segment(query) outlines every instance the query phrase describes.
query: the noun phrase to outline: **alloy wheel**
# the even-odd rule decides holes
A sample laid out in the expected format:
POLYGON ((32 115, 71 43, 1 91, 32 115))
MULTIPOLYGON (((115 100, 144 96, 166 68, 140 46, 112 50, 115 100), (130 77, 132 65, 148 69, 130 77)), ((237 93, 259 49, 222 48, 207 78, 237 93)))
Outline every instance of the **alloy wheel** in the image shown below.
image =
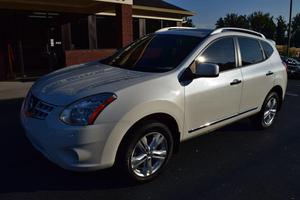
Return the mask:
POLYGON ((163 165, 167 159, 168 153, 168 143, 166 138, 161 133, 157 132, 154 132, 147 134, 138 141, 133 150, 131 157, 131 169, 137 177, 145 178, 150 176, 157 172, 163 165))
POLYGON ((277 99, 275 97, 271 97, 268 101, 266 105, 263 117, 263 122, 266 126, 270 126, 273 122, 277 113, 277 109, 278 105, 277 99))

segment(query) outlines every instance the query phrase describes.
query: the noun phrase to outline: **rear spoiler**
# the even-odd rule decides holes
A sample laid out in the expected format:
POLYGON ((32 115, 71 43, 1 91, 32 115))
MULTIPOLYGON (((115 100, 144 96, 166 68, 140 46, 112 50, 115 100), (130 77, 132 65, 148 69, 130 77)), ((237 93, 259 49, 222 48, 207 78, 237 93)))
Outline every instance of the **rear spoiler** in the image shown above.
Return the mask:
POLYGON ((274 40, 268 39, 268 41, 274 45, 275 46, 276 46, 276 42, 274 40))

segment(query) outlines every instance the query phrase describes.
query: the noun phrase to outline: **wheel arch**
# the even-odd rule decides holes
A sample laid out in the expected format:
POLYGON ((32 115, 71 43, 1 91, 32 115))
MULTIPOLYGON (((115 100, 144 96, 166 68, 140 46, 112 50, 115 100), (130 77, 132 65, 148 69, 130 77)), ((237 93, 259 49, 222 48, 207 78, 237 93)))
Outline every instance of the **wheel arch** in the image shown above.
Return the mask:
POLYGON ((111 131, 108 135, 106 140, 104 141, 104 145, 103 149, 100 153, 100 163, 106 166, 112 166, 118 162, 118 152, 120 151, 120 147, 124 142, 133 128, 145 120, 150 119, 163 122, 168 126, 168 124, 172 132, 175 136, 175 140, 177 140, 173 142, 176 144, 174 149, 177 150, 179 145, 178 144, 181 140, 184 133, 184 121, 183 102, 181 98, 175 101, 165 100, 151 100, 145 101, 141 104, 132 104, 133 107, 127 108, 128 112, 121 113, 119 118, 116 123, 112 123, 111 131))
POLYGON ((268 94, 268 95, 272 92, 276 92, 279 96, 280 97, 279 100, 280 100, 279 105, 279 110, 281 110, 284 97, 283 94, 284 94, 283 91, 282 87, 279 85, 277 85, 273 87, 268 94))
POLYGON ((161 122, 169 128, 172 134, 174 141, 174 151, 175 153, 178 152, 181 138, 181 134, 178 123, 177 122, 175 118, 169 114, 165 113, 152 113, 154 114, 150 114, 142 118, 133 124, 125 134, 121 141, 121 142, 118 148, 116 157, 118 157, 119 154, 123 147, 127 142, 133 132, 133 130, 147 121, 151 121, 152 120, 156 121, 161 122))

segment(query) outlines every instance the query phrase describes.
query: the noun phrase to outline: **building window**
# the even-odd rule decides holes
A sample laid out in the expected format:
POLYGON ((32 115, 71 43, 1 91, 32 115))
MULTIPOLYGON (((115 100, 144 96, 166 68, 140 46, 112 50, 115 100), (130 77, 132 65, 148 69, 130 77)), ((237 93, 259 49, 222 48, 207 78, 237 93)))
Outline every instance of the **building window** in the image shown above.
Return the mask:
POLYGON ((139 20, 141 19, 137 18, 133 18, 133 40, 136 40, 140 38, 140 25, 139 20))
POLYGON ((119 32, 117 28, 117 22, 116 17, 112 16, 97 16, 97 30, 98 44, 98 48, 103 49, 113 49, 117 48, 117 40, 119 32))
POLYGON ((163 27, 176 27, 177 26, 177 22, 175 21, 173 21, 163 20, 163 27))
POLYGON ((155 19, 146 19, 146 33, 148 34, 153 33, 162 28, 162 24, 161 20, 155 19))
POLYGON ((88 19, 89 18, 85 17, 78 20, 72 22, 71 25, 72 43, 72 49, 89 49, 88 29, 88 19))

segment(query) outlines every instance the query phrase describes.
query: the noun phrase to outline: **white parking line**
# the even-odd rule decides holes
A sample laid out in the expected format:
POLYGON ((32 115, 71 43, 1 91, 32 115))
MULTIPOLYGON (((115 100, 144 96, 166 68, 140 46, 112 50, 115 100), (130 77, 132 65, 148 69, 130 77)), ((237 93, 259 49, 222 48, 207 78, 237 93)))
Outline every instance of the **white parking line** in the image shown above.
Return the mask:
POLYGON ((287 96, 298 97, 300 96, 298 94, 290 93, 286 93, 287 96))

